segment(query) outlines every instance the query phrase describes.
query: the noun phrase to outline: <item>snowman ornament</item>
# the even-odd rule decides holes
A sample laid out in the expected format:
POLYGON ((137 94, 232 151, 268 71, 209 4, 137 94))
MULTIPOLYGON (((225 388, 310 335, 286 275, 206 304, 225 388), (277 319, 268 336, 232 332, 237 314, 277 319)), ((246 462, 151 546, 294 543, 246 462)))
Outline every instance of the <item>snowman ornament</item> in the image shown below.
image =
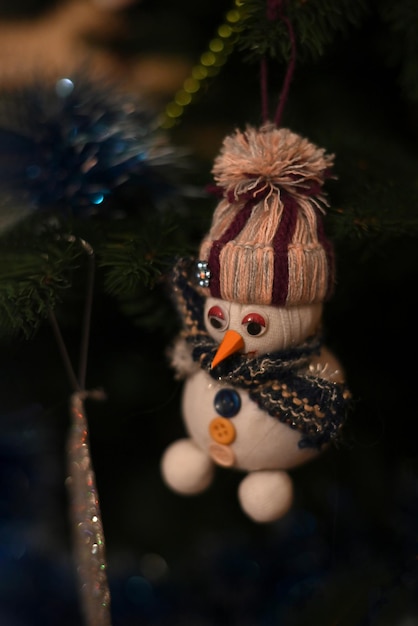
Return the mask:
POLYGON ((162 475, 167 485, 175 492, 186 495, 198 494, 210 486, 217 466, 228 467, 246 474, 239 483, 238 496, 243 511, 256 522, 272 522, 285 515, 293 503, 293 483, 288 471, 315 458, 328 446, 339 439, 349 406, 350 395, 340 363, 321 341, 322 304, 331 296, 334 284, 334 259, 332 246, 325 236, 322 219, 327 202, 321 187, 331 171, 333 156, 289 130, 266 124, 258 129, 250 126, 225 138, 219 156, 215 159, 213 173, 219 198, 210 229, 201 244, 198 259, 179 259, 173 271, 173 297, 182 322, 182 329, 170 351, 171 364, 178 378, 183 380, 182 413, 187 436, 169 445, 161 460, 162 475))

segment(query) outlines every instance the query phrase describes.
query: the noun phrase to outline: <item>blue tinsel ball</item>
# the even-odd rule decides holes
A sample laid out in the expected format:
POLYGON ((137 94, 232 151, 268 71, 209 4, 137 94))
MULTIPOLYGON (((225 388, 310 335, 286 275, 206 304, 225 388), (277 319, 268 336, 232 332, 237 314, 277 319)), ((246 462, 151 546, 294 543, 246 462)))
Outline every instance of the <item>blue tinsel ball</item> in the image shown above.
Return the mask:
POLYGON ((0 183, 3 196, 11 191, 16 204, 29 210, 50 210, 85 218, 106 211, 106 201, 115 189, 130 181, 142 200, 146 197, 148 203, 156 204, 177 191, 173 175, 179 156, 170 145, 164 132, 158 129, 157 114, 108 86, 99 85, 84 78, 62 77, 54 85, 35 84, 0 94, 0 183))

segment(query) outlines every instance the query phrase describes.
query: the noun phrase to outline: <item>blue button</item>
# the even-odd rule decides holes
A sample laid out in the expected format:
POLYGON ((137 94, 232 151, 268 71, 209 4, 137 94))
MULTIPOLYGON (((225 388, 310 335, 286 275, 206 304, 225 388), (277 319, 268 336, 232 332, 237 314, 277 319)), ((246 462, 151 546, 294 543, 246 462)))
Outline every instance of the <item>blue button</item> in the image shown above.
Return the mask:
POLYGON ((224 388, 217 392, 214 399, 214 405, 216 412, 220 415, 224 417, 230 418, 236 415, 240 411, 241 405, 241 400, 240 396, 236 390, 231 388, 224 388))

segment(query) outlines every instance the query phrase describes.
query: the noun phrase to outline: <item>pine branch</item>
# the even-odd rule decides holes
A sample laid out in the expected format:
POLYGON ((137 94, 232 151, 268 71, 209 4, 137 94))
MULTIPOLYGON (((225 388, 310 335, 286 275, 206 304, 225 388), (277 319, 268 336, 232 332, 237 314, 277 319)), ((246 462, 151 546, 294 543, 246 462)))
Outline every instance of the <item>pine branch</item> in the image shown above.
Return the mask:
POLYGON ((412 0, 405 0, 395 3, 387 0, 379 5, 383 22, 387 24, 389 31, 379 42, 383 50, 388 66, 397 68, 399 73, 399 82, 404 92, 411 100, 418 101, 418 4, 412 0))
POLYGON ((75 241, 58 240, 55 238, 48 241, 42 235, 33 249, 29 247, 33 243, 26 239, 24 245, 20 245, 15 238, 8 241, 3 240, 0 250, 0 332, 14 335, 21 333, 28 338, 36 331, 43 320, 48 316, 48 312, 62 299, 63 295, 72 285, 71 274, 79 266, 80 248, 75 241))
POLYGON ((141 224, 141 232, 138 236, 133 229, 126 228, 126 223, 121 231, 108 233, 108 238, 98 253, 99 259, 99 267, 105 270, 104 287, 107 293, 112 296, 134 294, 144 286, 152 289, 173 262, 173 258, 181 253, 178 228, 168 217, 149 219, 146 224, 141 224))
POLYGON ((414 207, 418 206, 418 185, 415 177, 408 181, 397 173, 384 173, 376 168, 363 174, 357 173, 357 177, 351 177, 348 168, 345 172, 346 178, 343 185, 340 181, 336 184, 331 206, 327 211, 327 222, 332 235, 332 239, 338 242, 366 243, 373 240, 375 245, 382 245, 388 242, 391 238, 396 239, 404 238, 409 239, 418 236, 418 219, 414 207))
MULTIPOLYGON (((297 59, 299 63, 310 61, 315 61, 323 55, 326 48, 338 36, 347 35, 352 27, 360 27, 370 10, 367 0, 322 0, 318 2, 305 2, 298 0, 292 0, 283 4, 285 13, 292 23, 296 38, 297 46, 297 59)), ((259 61, 263 56, 280 62, 288 61, 290 54, 290 41, 285 23, 281 19, 269 20, 267 14, 265 0, 244 0, 242 4, 243 18, 242 29, 237 47, 246 53, 245 58, 246 62, 259 61)))
POLYGON ((375 215, 368 215, 364 212, 363 207, 357 206, 328 211, 328 221, 329 227, 333 234, 334 241, 361 241, 365 243, 373 238, 375 241, 386 242, 392 238, 413 238, 418 236, 418 218, 413 218, 406 220, 401 217, 397 218, 387 214, 383 214, 377 219, 375 215))

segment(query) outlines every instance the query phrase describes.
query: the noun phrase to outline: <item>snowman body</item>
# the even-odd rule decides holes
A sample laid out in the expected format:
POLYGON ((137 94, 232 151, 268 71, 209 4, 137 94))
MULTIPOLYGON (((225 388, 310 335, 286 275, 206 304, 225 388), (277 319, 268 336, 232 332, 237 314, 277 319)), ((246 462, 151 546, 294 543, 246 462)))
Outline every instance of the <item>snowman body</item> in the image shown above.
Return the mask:
MULTIPOLYGON (((270 522, 283 516, 290 508, 293 498, 293 485, 287 471, 315 458, 323 448, 300 446, 301 432, 271 415, 254 401, 245 387, 231 384, 227 377, 216 378, 200 367, 190 366, 185 377, 182 399, 182 416, 188 436, 171 444, 162 457, 162 472, 166 483, 175 491, 184 495, 192 495, 204 491, 212 482, 216 466, 228 467, 247 474, 240 484, 238 494, 241 506, 248 516, 259 522, 270 522)), ((207 331, 219 346, 213 362, 226 360, 234 353, 241 354, 244 361, 249 361, 257 355, 296 346, 317 331, 322 311, 321 306, 313 305, 296 307, 248 306, 208 297, 204 306, 204 323, 207 331), (230 332, 233 343, 229 343, 230 332)), ((325 348, 310 361, 305 368, 325 379, 338 382, 343 379, 339 363, 325 348)), ((180 341, 178 362, 187 360, 187 347, 180 341)), ((275 384, 281 385, 279 376, 275 384)))
POLYGON ((186 380, 182 400, 182 410, 183 418, 188 434, 198 447, 204 452, 218 465, 246 471, 288 469, 295 467, 318 455, 318 449, 297 447, 302 434, 268 414, 253 401, 246 390, 237 388, 227 384, 217 382, 201 369, 186 380))

